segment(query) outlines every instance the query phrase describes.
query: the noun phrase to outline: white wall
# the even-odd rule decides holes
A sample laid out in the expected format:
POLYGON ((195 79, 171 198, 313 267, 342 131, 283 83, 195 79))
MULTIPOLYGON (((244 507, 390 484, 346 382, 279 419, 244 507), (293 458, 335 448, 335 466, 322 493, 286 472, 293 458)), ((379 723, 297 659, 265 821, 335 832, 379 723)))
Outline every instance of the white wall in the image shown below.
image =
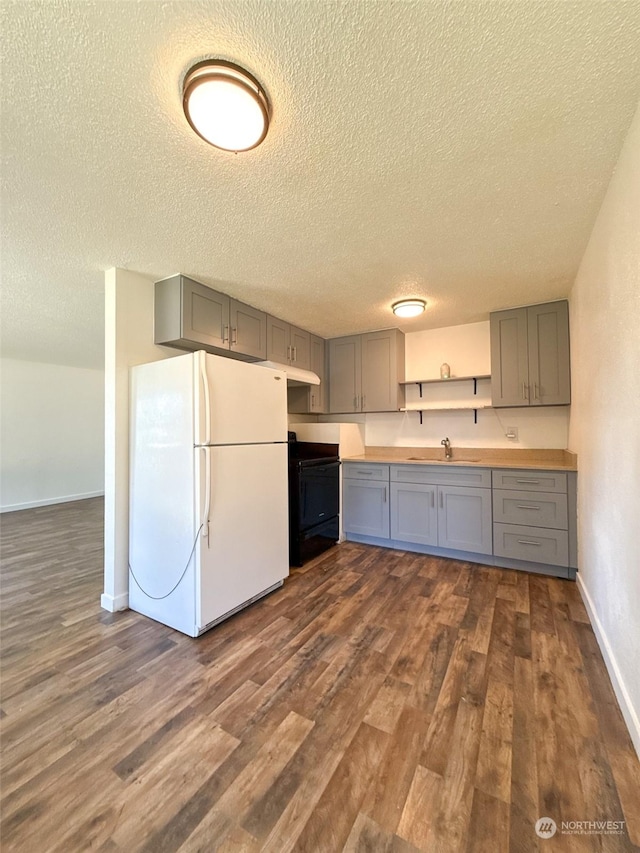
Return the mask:
POLYGON ((112 611, 124 609, 128 606, 128 549, 129 459, 129 366, 177 355, 179 351, 154 345, 153 340, 153 281, 142 275, 119 269, 109 269, 105 275, 105 372, 104 395, 105 403, 104 420, 105 442, 104 462, 105 470, 105 519, 104 592, 101 599, 102 607, 112 611))
POLYGON ((99 370, 2 358, 0 365, 2 385, 0 460, 0 511, 16 510, 96 496, 103 493, 103 450, 104 444, 103 421, 103 371, 99 370))
MULTIPOLYGON (((367 446, 438 447, 442 438, 448 435, 454 447, 566 448, 568 439, 569 407, 539 407, 541 408, 478 409, 476 425, 473 411, 424 412, 422 425, 416 412, 359 415, 352 418, 365 424, 365 441, 367 446), (517 427, 518 441, 506 439, 508 427, 517 427)), ((489 321, 433 330, 410 333, 405 336, 406 380, 440 378, 440 364, 446 362, 450 365, 452 377, 491 373, 489 321)), ((475 398, 472 381, 423 386, 423 400, 416 385, 406 386, 406 407, 428 404, 435 405, 473 403, 489 405, 491 396, 490 380, 479 380, 475 398)), ((344 415, 324 416, 320 420, 345 420, 344 415)))
POLYGON ((578 453, 579 473, 578 495, 580 571, 578 578, 621 706, 637 750, 640 755, 640 542, 638 531, 640 520, 640 110, 639 106, 591 236, 570 299, 573 401, 570 425, 569 447, 578 453))

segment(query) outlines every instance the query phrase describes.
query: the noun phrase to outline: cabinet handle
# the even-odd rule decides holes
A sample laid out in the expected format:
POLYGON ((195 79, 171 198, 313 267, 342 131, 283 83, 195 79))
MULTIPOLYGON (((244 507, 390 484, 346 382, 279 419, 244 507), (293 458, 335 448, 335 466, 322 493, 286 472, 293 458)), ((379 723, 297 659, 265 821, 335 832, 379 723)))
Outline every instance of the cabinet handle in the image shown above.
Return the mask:
POLYGON ((297 360, 297 346, 293 346, 295 347, 292 347, 292 361, 296 362, 297 360))
POLYGON ((237 342, 237 328, 233 326, 232 331, 232 335, 231 344, 236 346, 237 342))
POLYGON ((529 397, 529 387, 526 382, 523 381, 522 386, 522 393, 523 399, 527 400, 529 397))
POLYGON ((519 509, 534 510, 540 510, 541 506, 525 505, 517 505, 515 506, 519 509))
POLYGON ((357 400, 358 400, 357 396, 354 396, 353 401, 353 405, 354 411, 357 411, 357 400))
POLYGON ((362 400, 362 410, 364 411, 366 408, 366 397, 367 396, 363 395, 362 400))
POLYGON ((387 489, 386 485, 383 489, 383 503, 386 503, 387 501, 387 489))
POLYGON ((435 507, 435 492, 432 491, 431 494, 431 506, 432 508, 435 507))
POLYGON ((538 383, 536 382, 535 381, 533 388, 534 386, 534 393, 533 395, 534 399, 539 399, 538 387, 538 383))
POLYGON ((355 473, 362 474, 369 476, 373 475, 374 472, 370 470, 365 470, 357 469, 355 473))
POLYGON ((229 341, 229 327, 228 325, 224 325, 223 329, 222 342, 224 343, 229 341))
POLYGON ((518 483, 535 484, 539 484, 540 482, 539 480, 529 479, 516 479, 517 484, 518 483))
POLYGON ((517 540, 519 544, 537 546, 541 546, 542 543, 533 541, 525 540, 517 540))
POLYGON ((291 347, 289 346, 287 346, 287 356, 286 354, 287 361, 290 361, 291 359, 291 347))
POLYGON ((440 508, 444 508, 443 499, 443 494, 440 490, 439 495, 439 504, 440 508))
POLYGON ((313 409, 315 405, 315 395, 313 394, 311 394, 311 408, 313 409))

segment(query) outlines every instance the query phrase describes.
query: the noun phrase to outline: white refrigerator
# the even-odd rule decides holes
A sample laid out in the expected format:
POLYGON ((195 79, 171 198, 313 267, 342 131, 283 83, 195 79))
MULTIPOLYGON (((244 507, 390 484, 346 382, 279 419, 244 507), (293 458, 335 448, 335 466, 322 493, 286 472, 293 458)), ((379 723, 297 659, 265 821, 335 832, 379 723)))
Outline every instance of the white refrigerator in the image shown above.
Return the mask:
POLYGON ((283 584, 289 573, 288 544, 288 477, 286 373, 198 351, 131 368, 130 381, 130 469, 129 608, 194 637, 283 584))

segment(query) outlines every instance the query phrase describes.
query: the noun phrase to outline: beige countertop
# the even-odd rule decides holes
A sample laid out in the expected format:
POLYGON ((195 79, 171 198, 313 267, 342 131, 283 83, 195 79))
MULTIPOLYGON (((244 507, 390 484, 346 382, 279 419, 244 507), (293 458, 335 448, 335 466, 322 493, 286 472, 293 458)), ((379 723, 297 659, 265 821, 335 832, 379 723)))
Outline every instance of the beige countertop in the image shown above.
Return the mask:
POLYGON ((486 448, 464 448, 452 447, 452 459, 446 460, 444 456, 444 448, 422 447, 386 447, 366 446, 364 454, 357 456, 346 456, 341 459, 346 462, 363 462, 393 464, 440 465, 466 466, 500 468, 537 469, 577 471, 577 454, 566 450, 550 449, 486 448))

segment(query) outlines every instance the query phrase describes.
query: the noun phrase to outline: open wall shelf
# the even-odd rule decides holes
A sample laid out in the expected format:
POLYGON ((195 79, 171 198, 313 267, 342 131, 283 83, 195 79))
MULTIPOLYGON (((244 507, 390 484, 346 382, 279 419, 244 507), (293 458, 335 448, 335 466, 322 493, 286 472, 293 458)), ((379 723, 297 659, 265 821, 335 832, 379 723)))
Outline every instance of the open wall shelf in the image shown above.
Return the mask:
MULTIPOLYGON (((449 411, 466 410, 474 412, 474 423, 477 423, 477 413, 479 409, 492 408, 490 404, 474 404, 472 400, 468 402, 455 403, 449 404, 450 403, 414 406, 407 407, 401 410, 407 412, 416 411, 419 415, 421 425, 423 422, 423 412, 430 411, 449 411)), ((418 385, 420 398, 423 398, 423 385, 430 384, 442 384, 465 382, 473 382, 473 395, 477 397, 477 384, 478 380, 485 380, 491 378, 490 374, 479 374, 472 376, 458 376, 447 379, 428 379, 408 380, 399 384, 406 386, 411 385, 418 385)))
POLYGON ((417 385, 419 388, 420 397, 423 397, 423 390, 422 386, 426 384, 445 384, 457 382, 469 381, 473 381, 473 392, 475 396, 477 393, 477 381, 491 378, 491 374, 480 374, 478 375, 470 376, 452 377, 448 379, 443 379, 439 378, 433 379, 428 379, 406 380, 400 384, 405 386, 410 385, 417 385))

